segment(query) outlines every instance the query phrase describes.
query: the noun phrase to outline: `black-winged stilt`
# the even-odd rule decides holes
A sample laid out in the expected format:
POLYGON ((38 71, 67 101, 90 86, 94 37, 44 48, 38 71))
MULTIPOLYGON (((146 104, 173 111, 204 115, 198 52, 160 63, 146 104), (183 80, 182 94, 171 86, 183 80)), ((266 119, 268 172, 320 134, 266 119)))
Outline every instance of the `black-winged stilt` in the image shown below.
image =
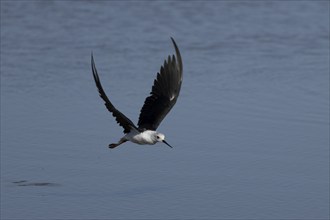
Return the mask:
POLYGON ((156 130, 161 122, 176 103, 180 90, 182 82, 182 75, 183 67, 180 52, 173 38, 171 38, 177 55, 168 56, 168 58, 161 67, 154 82, 150 95, 146 98, 143 107, 141 109, 137 127, 134 123, 122 113, 114 107, 104 91, 97 72, 92 54, 91 59, 92 69, 95 82, 99 92, 100 97, 105 101, 105 105, 115 118, 118 124, 124 128, 124 136, 120 139, 118 143, 113 143, 109 145, 110 148, 114 148, 127 141, 142 145, 149 144, 147 145, 152 145, 158 142, 162 142, 172 148, 165 140, 165 135, 156 131, 156 130))

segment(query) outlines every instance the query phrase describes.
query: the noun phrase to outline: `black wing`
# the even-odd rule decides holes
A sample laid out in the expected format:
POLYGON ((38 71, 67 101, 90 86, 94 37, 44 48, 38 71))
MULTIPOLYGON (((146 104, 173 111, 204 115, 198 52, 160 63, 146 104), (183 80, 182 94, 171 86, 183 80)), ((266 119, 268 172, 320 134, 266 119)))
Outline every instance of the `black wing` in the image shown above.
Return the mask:
POLYGON ((91 60, 93 75, 94 79, 99 92, 100 97, 105 101, 105 105, 106 107, 112 114, 116 119, 117 123, 124 128, 124 133, 129 133, 129 131, 133 128, 137 129, 137 128, 132 121, 119 111, 115 108, 108 98, 104 91, 99 78, 95 65, 93 57, 93 55, 91 56, 91 60))
POLYGON ((171 38, 175 48, 176 52, 176 56, 168 56, 168 61, 164 60, 164 64, 161 68, 159 73, 157 73, 157 77, 154 81, 152 88, 151 95, 147 97, 141 110, 138 123, 139 129, 156 130, 159 125, 164 118, 172 108, 176 102, 179 95, 180 90, 182 82, 182 61, 181 57, 180 52, 173 38, 171 38))

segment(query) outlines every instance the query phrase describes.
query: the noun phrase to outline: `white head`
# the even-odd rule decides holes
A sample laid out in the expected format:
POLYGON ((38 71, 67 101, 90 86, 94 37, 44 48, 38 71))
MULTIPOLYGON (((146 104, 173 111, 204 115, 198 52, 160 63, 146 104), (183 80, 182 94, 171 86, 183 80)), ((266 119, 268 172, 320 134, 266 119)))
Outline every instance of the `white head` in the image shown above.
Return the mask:
POLYGON ((162 142, 166 144, 167 145, 172 148, 172 146, 168 144, 165 140, 165 135, 161 133, 155 132, 155 135, 157 142, 162 142))

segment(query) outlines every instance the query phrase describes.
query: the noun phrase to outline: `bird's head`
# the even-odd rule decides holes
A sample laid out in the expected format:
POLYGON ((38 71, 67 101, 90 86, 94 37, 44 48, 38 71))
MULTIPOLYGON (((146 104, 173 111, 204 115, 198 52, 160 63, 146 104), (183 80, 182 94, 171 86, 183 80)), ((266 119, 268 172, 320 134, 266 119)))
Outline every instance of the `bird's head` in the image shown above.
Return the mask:
POLYGON ((165 140, 165 135, 161 133, 155 133, 155 135, 157 142, 162 142, 166 144, 167 145, 172 148, 172 146, 168 144, 165 140))

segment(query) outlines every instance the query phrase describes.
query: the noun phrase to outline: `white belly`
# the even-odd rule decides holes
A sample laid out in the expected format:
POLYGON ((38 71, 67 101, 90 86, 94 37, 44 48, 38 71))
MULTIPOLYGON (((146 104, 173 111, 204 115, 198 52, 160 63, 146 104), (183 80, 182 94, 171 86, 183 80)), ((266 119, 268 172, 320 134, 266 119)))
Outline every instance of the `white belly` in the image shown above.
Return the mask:
POLYGON ((152 145, 156 143, 157 143, 156 134, 156 132, 155 131, 147 130, 141 133, 137 132, 139 131, 134 131, 133 128, 129 133, 125 135, 125 139, 126 139, 132 142, 137 144, 144 145, 149 144, 147 145, 152 145))

